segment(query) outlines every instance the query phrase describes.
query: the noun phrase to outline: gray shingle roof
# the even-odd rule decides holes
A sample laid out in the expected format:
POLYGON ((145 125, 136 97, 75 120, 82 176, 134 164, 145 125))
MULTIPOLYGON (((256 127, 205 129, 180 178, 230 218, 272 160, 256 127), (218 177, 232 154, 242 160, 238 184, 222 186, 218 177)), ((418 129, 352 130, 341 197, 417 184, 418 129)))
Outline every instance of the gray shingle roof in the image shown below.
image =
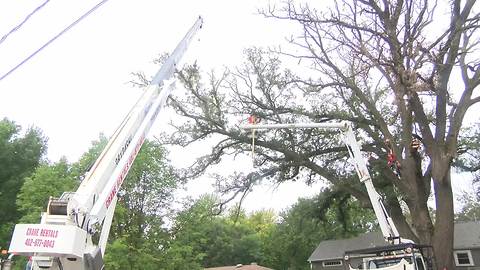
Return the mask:
POLYGON ((364 234, 360 235, 354 238, 346 239, 334 240, 330 240, 322 241, 311 255, 308 261, 312 261, 334 259, 343 258, 344 252, 347 250, 354 250, 384 245, 386 244, 381 233, 379 232, 371 232, 364 234))
MULTIPOLYGON (((327 240, 320 243, 308 259, 308 261, 316 261, 343 258, 344 252, 348 250, 354 250, 386 245, 382 235, 380 232, 372 232, 360 235, 354 238, 337 240, 327 240)), ((480 248, 480 222, 466 222, 464 223, 459 223, 455 224, 454 239, 454 249, 475 248, 480 248)))

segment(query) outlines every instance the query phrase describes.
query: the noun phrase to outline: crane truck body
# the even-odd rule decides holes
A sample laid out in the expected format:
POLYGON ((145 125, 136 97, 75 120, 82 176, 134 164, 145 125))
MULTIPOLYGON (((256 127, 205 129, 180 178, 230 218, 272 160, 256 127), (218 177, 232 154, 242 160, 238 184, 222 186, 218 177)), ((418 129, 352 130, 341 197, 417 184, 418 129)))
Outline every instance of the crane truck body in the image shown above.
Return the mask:
POLYGON ((368 169, 367 163, 363 157, 361 151, 360 146, 354 134, 352 125, 347 122, 340 122, 338 123, 303 123, 281 124, 252 124, 239 126, 241 128, 249 130, 264 129, 284 129, 307 128, 332 129, 340 130, 342 133, 342 138, 347 148, 354 167, 359 179, 365 186, 373 209, 383 236, 388 245, 379 247, 356 250, 345 251, 344 262, 345 260, 346 270, 366 269, 401 270, 424 270, 428 268, 434 268, 434 264, 430 257, 431 251, 431 246, 415 244, 413 241, 401 237, 394 223, 383 204, 381 196, 377 193, 368 169), (354 262, 356 267, 351 267, 354 262))
POLYGON ((18 255, 31 256, 33 269, 72 270, 98 270, 104 268, 103 258, 117 200, 117 195, 150 129, 173 89, 173 75, 176 67, 198 30, 202 27, 203 20, 200 16, 172 53, 166 60, 149 85, 109 140, 106 146, 75 192, 64 192, 60 198, 50 198, 46 212, 42 213, 40 224, 16 224, 8 252, 18 255))

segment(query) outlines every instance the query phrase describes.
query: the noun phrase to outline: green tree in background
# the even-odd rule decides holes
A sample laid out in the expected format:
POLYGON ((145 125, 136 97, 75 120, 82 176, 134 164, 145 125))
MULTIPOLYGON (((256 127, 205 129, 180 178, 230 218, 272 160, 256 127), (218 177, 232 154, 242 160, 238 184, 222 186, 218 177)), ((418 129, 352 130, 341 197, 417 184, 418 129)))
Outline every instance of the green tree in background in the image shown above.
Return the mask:
POLYGON ((183 269, 187 270, 182 265, 189 265, 193 269, 202 269, 204 261, 207 257, 207 243, 212 239, 208 239, 205 233, 217 220, 216 213, 217 197, 210 195, 204 195, 194 201, 185 202, 182 210, 177 213, 173 219, 172 227, 170 230, 170 241, 165 249, 165 263, 168 270, 183 269))
POLYGON ((289 209, 281 215, 281 222, 271 231, 264 243, 264 255, 262 264, 278 270, 296 269, 309 270, 310 266, 307 260, 320 242, 324 240, 348 238, 369 231, 376 229, 376 219, 374 213, 369 209, 362 208, 357 200, 353 199, 351 196, 339 191, 324 190, 324 191, 312 198, 301 198, 289 209))
MULTIPOLYGON (((25 181, 18 194, 17 199, 17 203, 19 210, 22 215, 18 223, 39 223, 41 218, 41 213, 46 211, 47 205, 50 197, 60 197, 64 191, 74 191, 80 182, 77 179, 72 173, 72 166, 64 159, 52 164, 45 163, 40 165, 31 176, 25 178, 25 181)), ((14 269, 19 270, 24 269, 26 262, 26 257, 14 257, 14 269)))
MULTIPOLYGON (((253 220, 249 220, 248 216, 242 210, 240 214, 236 213, 237 209, 233 210, 227 216, 220 216, 216 215, 216 208, 218 205, 218 199, 210 195, 206 195, 197 200, 189 207, 182 211, 175 217, 171 232, 172 234, 172 241, 168 249, 183 251, 188 250, 190 257, 183 258, 187 262, 195 262, 197 266, 193 269, 201 269, 201 267, 211 267, 241 264, 249 264, 253 262, 259 262, 262 256, 262 247, 261 238, 259 233, 267 227, 264 221, 259 222, 258 213, 253 220)), ((181 263, 176 267, 180 267, 181 263)))
POLYGON ((165 226, 165 217, 168 213, 173 199, 173 193, 177 186, 170 167, 166 158, 166 151, 158 142, 146 140, 142 147, 121 189, 110 233, 109 244, 106 250, 105 263, 107 268, 112 269, 158 269, 162 261, 162 248, 167 244, 168 236, 165 226))
POLYGON ((98 157, 108 143, 108 138, 104 134, 100 134, 98 139, 92 141, 90 146, 88 150, 84 153, 82 155, 77 162, 73 163, 71 171, 74 177, 77 177, 81 182, 85 175, 91 168, 98 157))
MULTIPOLYGON (((35 169, 31 176, 25 178, 24 182, 18 194, 16 202, 22 216, 19 222, 24 223, 39 223, 41 216, 41 212, 46 211, 47 204, 50 196, 55 197, 61 196, 63 192, 75 191, 83 177, 95 160, 106 144, 107 140, 102 134, 99 139, 93 142, 89 150, 81 156, 78 162, 71 164, 64 158, 52 164, 45 162, 35 169)), ((26 261, 24 257, 15 257, 14 269, 24 269, 26 261)))
POLYGON ((39 129, 33 127, 26 130, 25 133, 21 133, 21 127, 14 122, 7 119, 0 120, 0 217, 0 247, 8 247, 13 227, 18 221, 21 215, 16 203, 16 198, 25 180, 25 177, 30 176, 35 169, 39 164, 46 150, 47 140, 39 129))
MULTIPOLYGON (((159 143, 146 140, 129 173, 119 194, 120 198, 116 209, 106 253, 105 263, 109 269, 159 269, 161 248, 169 238, 165 229, 163 219, 169 208, 173 198, 173 192, 177 184, 172 176, 170 168, 165 157, 165 150, 159 143)), ((40 219, 40 213, 45 210, 50 196, 59 197, 63 192, 76 190, 86 172, 90 169, 107 143, 107 138, 101 134, 99 139, 92 142, 90 149, 82 155, 78 162, 70 164, 64 159, 52 164, 46 162, 38 167, 31 176, 27 177, 18 195, 17 202, 20 210, 23 215, 20 221, 26 223, 38 223, 40 219)), ((22 269, 25 263, 20 260, 15 264, 15 269, 22 269)))
POLYGON ((32 176, 26 178, 17 198, 17 204, 22 214, 21 223, 39 223, 41 215, 41 212, 45 212, 49 198, 52 197, 60 197, 64 191, 74 191, 77 187, 79 183, 72 173, 72 166, 64 159, 61 160, 51 165, 47 164, 43 164, 36 169, 32 176))
POLYGON ((214 267, 255 263, 278 270, 289 269, 308 270, 309 266, 307 260, 318 244, 323 240, 342 238, 377 229, 375 217, 372 211, 361 206, 359 202, 341 191, 327 190, 312 198, 299 199, 297 203, 279 217, 271 210, 263 210, 247 213, 237 205, 233 206, 224 214, 218 215, 217 208, 220 203, 218 197, 211 195, 205 195, 189 204, 174 217, 172 227, 170 231, 170 241, 162 253, 161 269, 200 269, 204 267, 214 267))
POLYGON ((275 225, 277 221, 278 217, 274 210, 272 209, 265 209, 261 210, 255 211, 249 215, 248 216, 245 221, 253 230, 263 238, 265 236, 272 230, 275 225))
POLYGON ((89 150, 82 155, 78 162, 71 164, 64 158, 52 164, 45 162, 38 167, 36 169, 31 176, 25 178, 24 182, 17 197, 17 204, 22 215, 20 222, 25 223, 38 223, 40 220, 40 214, 46 210, 47 204, 50 197, 60 197, 63 192, 72 192, 76 190, 81 180, 82 176, 86 173, 106 144, 106 138, 101 134, 99 140, 93 141, 89 150))

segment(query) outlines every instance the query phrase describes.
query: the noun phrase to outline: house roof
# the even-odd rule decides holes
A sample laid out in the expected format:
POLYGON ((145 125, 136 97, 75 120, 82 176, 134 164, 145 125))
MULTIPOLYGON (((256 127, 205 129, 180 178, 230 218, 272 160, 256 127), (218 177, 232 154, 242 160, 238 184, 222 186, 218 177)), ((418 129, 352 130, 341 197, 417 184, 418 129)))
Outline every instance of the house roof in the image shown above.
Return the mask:
POLYGON ((235 266, 225 266, 221 267, 205 268, 205 270, 273 270, 273 269, 260 266, 256 264, 253 263, 249 265, 244 265, 240 264, 235 266))
POLYGON ((385 245, 385 240, 380 232, 370 232, 358 236, 354 238, 335 240, 328 240, 320 242, 320 243, 311 255, 308 261, 313 261, 334 259, 343 258, 344 252, 347 250, 356 250, 366 248, 372 248, 376 246, 380 246, 385 245))
MULTIPOLYGON (((350 239, 330 240, 322 241, 317 247, 307 261, 320 261, 343 258, 344 252, 348 250, 354 250, 377 247, 378 246, 385 246, 385 241, 382 236, 381 232, 369 232, 350 239)), ((480 222, 466 222, 464 223, 456 223, 454 233, 454 249, 475 248, 480 248, 480 222)))

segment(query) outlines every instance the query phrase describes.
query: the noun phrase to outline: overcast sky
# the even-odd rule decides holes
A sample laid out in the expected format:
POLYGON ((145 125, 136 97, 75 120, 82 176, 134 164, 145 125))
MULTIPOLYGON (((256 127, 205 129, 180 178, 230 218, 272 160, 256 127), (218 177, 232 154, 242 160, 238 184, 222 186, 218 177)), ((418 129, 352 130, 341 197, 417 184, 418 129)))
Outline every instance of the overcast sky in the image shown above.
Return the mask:
MULTIPOLYGON (((203 68, 217 70, 240 63, 243 49, 250 46, 265 46, 281 44, 288 33, 289 26, 284 23, 268 20, 257 14, 257 9, 268 6, 268 1, 256 0, 228 1, 216 0, 184 0, 168 1, 146 0, 129 1, 123 0, 110 0, 44 49, 30 60, 0 82, 0 118, 7 117, 24 127, 35 126, 40 128, 48 138, 48 158, 53 162, 64 156, 73 163, 101 133, 110 136, 139 96, 140 90, 127 83, 132 77, 130 72, 141 71, 153 76, 157 68, 151 61, 161 53, 171 52, 200 14, 204 19, 204 26, 185 55, 185 62, 196 61, 203 68)), ((82 0, 50 0, 17 30, 0 43, 0 77, 100 1, 82 0)), ((244 204, 250 209, 273 208, 279 210, 285 208, 301 196, 307 196, 318 192, 321 186, 307 187, 301 183, 288 183, 276 189, 270 186, 257 187, 244 204)), ((47 1, 43 0, 0 1, 0 35, 6 34, 36 8, 47 1)), ((195 196, 209 189, 209 182, 195 182, 188 193, 195 196)), ((161 129, 168 117, 161 114, 151 133, 161 129)), ((176 165, 187 165, 181 163, 183 153, 175 152, 171 157, 176 165)))
MULTIPOLYGON (((130 72, 143 71, 148 75, 153 75, 157 69, 151 60, 164 52, 171 52, 200 14, 204 19, 204 26, 185 55, 185 62, 196 62, 206 70, 213 69, 217 70, 241 63, 243 49, 250 46, 268 46, 281 44, 294 29, 292 25, 285 22, 268 20, 257 14, 257 9, 268 6, 269 0, 244 0, 240 1, 214 0, 184 0, 168 1, 146 0, 110 0, 15 71, 0 82, 0 118, 7 117, 24 127, 35 126, 40 128, 48 138, 48 158, 55 162, 63 155, 73 162, 89 147, 91 142, 102 132, 107 136, 111 135, 140 94, 140 90, 127 83, 132 77, 130 72)), ((50 0, 17 30, 0 43, 0 77, 100 1, 84 0, 50 0)), ((283 209, 301 196, 307 196, 318 192, 321 186, 307 187, 301 183, 286 183, 277 189, 267 186, 255 188, 255 192, 247 199, 246 205, 249 209, 270 208, 283 209)), ((7 33, 46 0, 0 0, 0 36, 7 33)), ((209 183, 195 182, 188 194, 197 195, 208 189, 209 183)), ((168 115, 161 113, 150 134, 155 135, 169 119, 168 115)), ((170 156, 175 165, 185 166, 182 152, 177 151, 170 156)))
MULTIPOLYGON (((73 161, 88 147, 89 143, 101 131, 110 134, 126 113, 140 92, 126 83, 132 78, 130 72, 141 71, 153 74, 156 68, 150 61, 160 53, 171 52, 200 14, 205 18, 205 26, 199 36, 200 40, 190 46, 185 61, 197 60, 201 66, 218 67, 238 62, 244 47, 255 44, 260 45, 275 41, 268 23, 259 16, 255 16, 256 6, 263 1, 138 1, 110 0, 96 11, 50 45, 17 70, 0 82, 0 116, 7 116, 24 126, 35 125, 41 128, 50 139, 48 155, 53 161, 64 155, 73 161)), ((52 0, 29 19, 22 27, 7 38, 0 46, 0 71, 2 75, 98 2, 89 0, 82 1, 68 0, 56 1, 52 0)), ((0 1, 0 33, 6 33, 44 0, 26 1, 0 1)))

